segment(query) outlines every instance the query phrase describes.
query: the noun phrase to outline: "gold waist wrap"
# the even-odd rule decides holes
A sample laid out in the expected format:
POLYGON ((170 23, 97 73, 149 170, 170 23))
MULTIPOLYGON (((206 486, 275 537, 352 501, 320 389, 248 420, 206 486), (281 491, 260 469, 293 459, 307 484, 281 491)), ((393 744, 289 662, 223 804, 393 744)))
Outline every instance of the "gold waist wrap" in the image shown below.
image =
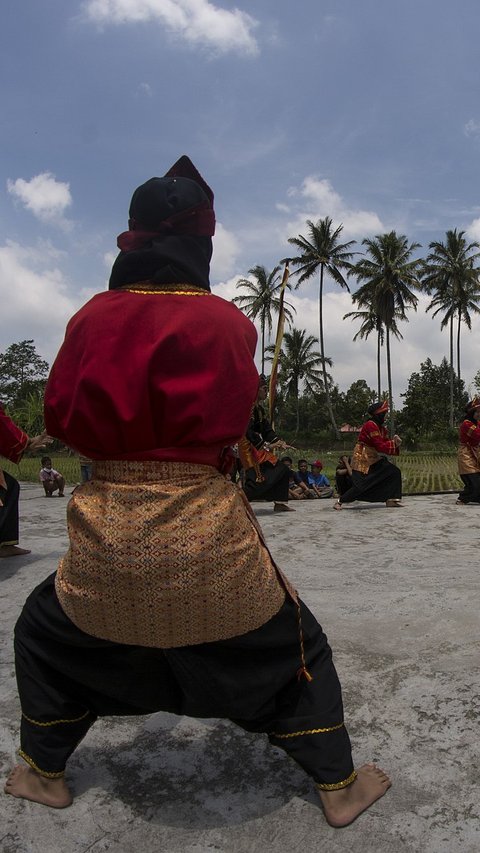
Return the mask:
POLYGON ((351 465, 352 469, 367 474, 371 465, 377 462, 380 458, 380 456, 376 449, 361 442, 357 442, 354 448, 351 465))
POLYGON ((274 564, 238 489, 213 467, 179 462, 137 462, 110 461, 94 463, 93 479, 76 489, 68 505, 67 516, 70 546, 58 569, 55 587, 61 606, 72 621, 88 634, 120 643, 166 648, 226 639, 257 628, 277 613, 283 603, 286 590, 295 594, 274 564))
POLYGON ((480 464, 476 450, 468 445, 461 444, 458 449, 458 464, 459 474, 467 474, 480 473, 480 464))

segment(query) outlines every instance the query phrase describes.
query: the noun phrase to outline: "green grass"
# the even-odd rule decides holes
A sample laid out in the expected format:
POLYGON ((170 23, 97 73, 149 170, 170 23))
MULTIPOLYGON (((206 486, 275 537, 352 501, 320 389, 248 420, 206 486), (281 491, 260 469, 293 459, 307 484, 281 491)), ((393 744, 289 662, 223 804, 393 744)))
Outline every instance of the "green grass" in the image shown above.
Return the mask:
MULTIPOLYGON (((21 481, 28 482, 39 482, 39 473, 41 466, 41 456, 36 457, 24 457, 17 466, 3 459, 1 461, 1 467, 21 481)), ((73 456, 57 455, 50 455, 53 468, 63 475, 67 484, 74 484, 80 482, 80 464, 77 457, 73 456)))
MULTIPOLYGON (((394 460, 402 470, 403 490, 405 494, 414 493, 458 490, 463 487, 458 474, 456 451, 448 453, 422 452, 404 453, 394 460)), ((296 469, 298 458, 306 458, 309 462, 319 458, 323 461, 323 471, 333 485, 335 478, 335 470, 339 456, 337 451, 321 451, 309 449, 299 452, 286 451, 294 460, 294 469, 296 469)), ((39 472, 41 465, 40 457, 24 458, 17 466, 5 460, 1 460, 1 466, 19 480, 27 482, 39 482, 39 472)), ((51 455, 52 464, 65 478, 67 484, 80 483, 80 466, 77 456, 60 456, 51 455)))

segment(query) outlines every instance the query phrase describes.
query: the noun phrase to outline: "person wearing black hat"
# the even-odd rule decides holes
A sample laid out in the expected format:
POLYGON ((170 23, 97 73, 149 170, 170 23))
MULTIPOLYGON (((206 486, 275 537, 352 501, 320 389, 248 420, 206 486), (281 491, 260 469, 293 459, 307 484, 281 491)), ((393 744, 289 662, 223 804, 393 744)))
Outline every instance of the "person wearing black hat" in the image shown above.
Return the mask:
POLYGON ((244 435, 259 386, 254 358, 257 335, 252 322, 232 304, 210 294, 208 272, 214 226, 213 195, 189 159, 183 156, 164 178, 154 178, 135 191, 130 210, 130 230, 118 238, 121 251, 113 267, 109 291, 96 295, 71 320, 44 393, 47 431, 93 461, 93 479, 76 488, 68 504, 69 548, 56 571, 30 594, 15 627, 16 673, 22 711, 20 754, 27 766, 17 766, 7 778, 5 793, 60 809, 73 801, 63 775, 67 760, 99 716, 148 714, 161 710, 181 715, 229 718, 247 731, 267 734, 271 743, 285 750, 315 781, 327 820, 334 826, 346 826, 387 791, 391 784, 384 771, 368 763, 355 772, 343 714, 341 690, 325 633, 271 557, 248 501, 227 477, 229 450, 244 435))
POLYGON ((398 456, 401 439, 397 434, 390 439, 384 423, 388 408, 388 401, 373 403, 367 410, 370 416, 361 429, 354 450, 351 463, 353 486, 338 497, 338 501, 334 505, 334 509, 341 510, 344 503, 350 503, 356 500, 368 502, 385 502, 387 507, 401 507, 402 487, 401 470, 387 460, 385 455, 398 456))
POLYGON ((257 397, 246 433, 246 440, 240 443, 240 460, 244 468, 244 479, 243 486, 246 497, 250 501, 274 501, 274 512, 293 511, 288 505, 289 495, 290 469, 271 451, 277 449, 284 450, 290 447, 276 433, 266 415, 262 404, 268 393, 267 378, 262 373, 259 377, 257 397))
POLYGON ((459 429, 458 468, 460 476, 464 484, 464 489, 460 492, 456 504, 461 505, 471 503, 480 503, 480 461, 479 457, 480 447, 480 400, 476 397, 467 403, 465 410, 466 416, 462 422, 459 429))

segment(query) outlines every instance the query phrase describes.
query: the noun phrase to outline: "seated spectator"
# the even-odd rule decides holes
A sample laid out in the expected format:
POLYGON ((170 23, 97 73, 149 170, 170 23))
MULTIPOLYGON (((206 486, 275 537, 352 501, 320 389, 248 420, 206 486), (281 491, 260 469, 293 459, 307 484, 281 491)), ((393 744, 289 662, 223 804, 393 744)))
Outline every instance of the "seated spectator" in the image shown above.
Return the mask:
POLYGON ((301 500, 310 497, 308 487, 303 483, 297 484, 295 480, 295 473, 292 469, 293 461, 291 457, 285 456, 280 461, 290 469, 289 488, 289 499, 294 500, 301 500))
POLYGON ((309 482, 308 461, 304 459, 300 459, 298 462, 298 471, 294 473, 294 481, 296 485, 300 487, 307 498, 313 499, 318 497, 316 491, 310 486, 309 482))
POLYGON ((63 476, 57 471, 53 469, 51 459, 45 455, 41 460, 42 467, 39 476, 41 482, 44 488, 46 497, 52 497, 54 492, 58 491, 58 497, 64 497, 64 491, 65 481, 63 476))
POLYGON ((351 462, 351 456, 342 455, 339 459, 336 469, 336 473, 335 477, 338 496, 341 496, 353 486, 351 462))
POLYGON ((328 498, 333 496, 333 490, 327 477, 321 473, 323 466, 322 460, 317 460, 311 463, 311 471, 308 475, 308 484, 310 488, 314 490, 318 498, 328 498))

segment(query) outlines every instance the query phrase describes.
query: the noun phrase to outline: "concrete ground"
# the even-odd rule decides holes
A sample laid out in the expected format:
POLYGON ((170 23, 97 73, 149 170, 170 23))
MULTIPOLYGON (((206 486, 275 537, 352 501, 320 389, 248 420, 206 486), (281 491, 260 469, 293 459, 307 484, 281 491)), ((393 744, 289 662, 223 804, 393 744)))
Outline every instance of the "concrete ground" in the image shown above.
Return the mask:
MULTIPOLYGON (((349 849, 370 853, 470 853, 480 852, 479 791, 480 740, 479 599, 479 506, 456 507, 453 495, 406 498, 403 510, 361 504, 333 513, 331 500, 296 503, 296 513, 273 514, 269 505, 256 504, 256 511, 276 560, 293 580, 329 636, 343 688, 346 718, 357 764, 374 759, 392 775, 393 788, 346 830, 333 830, 324 821, 312 783, 294 763, 260 736, 249 735, 225 721, 178 718, 162 713, 146 718, 106 718, 96 724, 69 763, 67 780, 75 795, 74 806, 60 812, 5 796, 1 798, 0 853, 181 853, 318 853, 342 853, 349 849)), ((66 546, 65 503, 60 499, 45 500, 39 486, 24 485, 21 497, 21 544, 33 550, 29 557, 0 560, 1 704, 0 764, 4 777, 14 761, 18 744, 19 706, 15 685, 11 640, 13 625, 27 593, 54 568, 66 546)))

